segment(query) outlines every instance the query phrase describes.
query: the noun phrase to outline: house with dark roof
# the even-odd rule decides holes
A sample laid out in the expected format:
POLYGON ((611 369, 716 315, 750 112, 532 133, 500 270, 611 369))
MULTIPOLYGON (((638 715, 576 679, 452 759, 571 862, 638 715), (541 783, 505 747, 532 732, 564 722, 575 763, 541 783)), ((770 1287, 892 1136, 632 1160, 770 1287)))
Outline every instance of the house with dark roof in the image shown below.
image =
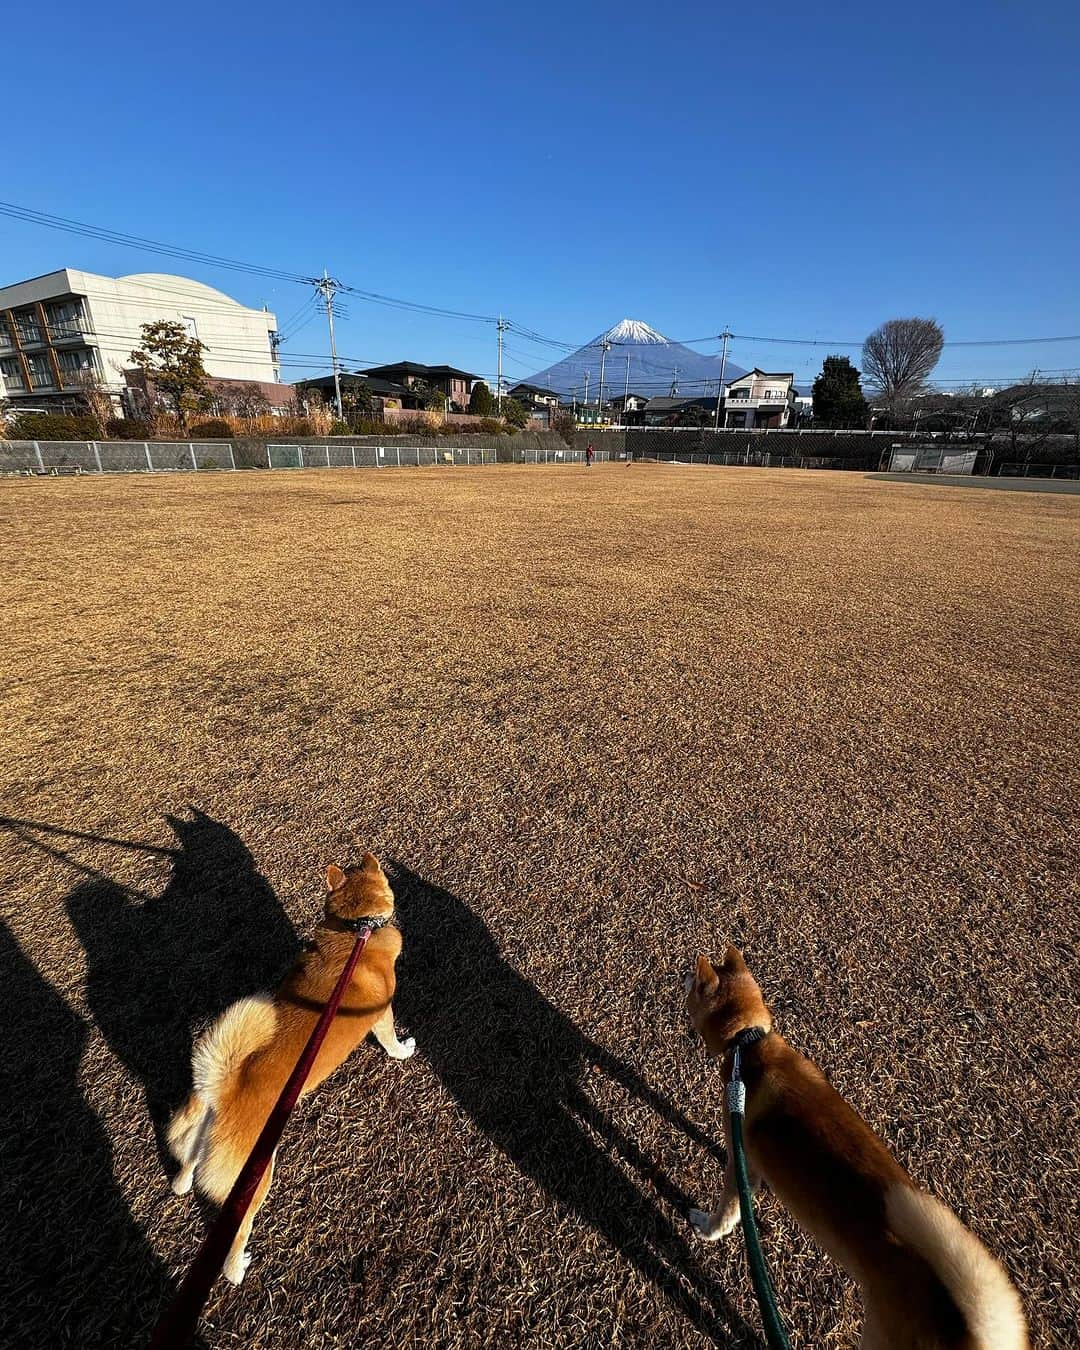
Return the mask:
POLYGON ((472 386, 479 376, 447 365, 429 365, 406 361, 386 365, 367 368, 357 373, 375 379, 387 380, 405 388, 420 386, 437 390, 445 396, 449 403, 450 411, 461 412, 467 409, 472 386))
POLYGON ((702 425, 709 416, 715 413, 716 402, 715 398, 681 396, 652 397, 645 403, 643 411, 643 421, 646 426, 702 425))
MULTIPOLYGON (((420 395, 407 386, 387 379, 369 377, 366 372, 349 373, 343 372, 339 375, 343 406, 347 408, 356 404, 361 394, 369 398, 374 417, 383 417, 387 410, 401 409, 411 411, 421 410, 424 405, 420 395)), ((331 375, 299 381, 292 387, 302 399, 306 391, 316 392, 325 403, 333 404, 335 396, 335 380, 331 375)))

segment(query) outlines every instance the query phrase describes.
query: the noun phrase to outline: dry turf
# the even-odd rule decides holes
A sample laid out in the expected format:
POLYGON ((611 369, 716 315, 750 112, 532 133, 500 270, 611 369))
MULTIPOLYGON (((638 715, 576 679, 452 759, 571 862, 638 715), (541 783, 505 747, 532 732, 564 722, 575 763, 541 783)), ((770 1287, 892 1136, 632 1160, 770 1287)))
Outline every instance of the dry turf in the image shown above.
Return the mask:
MULTIPOLYGON (((721 1187, 719 1078, 685 1032, 678 982, 695 951, 741 942, 786 1035, 819 1062, 910 1168, 1001 1255, 1023 1291, 1040 1345, 1077 1343, 1080 1248, 1076 1072, 1078 499, 901 485, 840 474, 624 466, 212 475, 0 483, 0 545, 4 576, 0 977, 0 1343, 30 1347, 138 1345, 205 1231, 206 1209, 169 1193, 161 1126, 185 1090, 191 1031, 235 998, 273 983, 321 912, 323 868, 372 846, 392 869, 405 943, 396 1009, 419 1051, 404 1064, 367 1045, 292 1118, 244 1286, 217 1285, 200 1332, 203 1346, 753 1346, 758 1323, 739 1241, 696 1245, 683 1214, 721 1187)), ((861 1315, 852 1285, 765 1195, 760 1220, 783 1311, 799 1347, 852 1345, 861 1315)))

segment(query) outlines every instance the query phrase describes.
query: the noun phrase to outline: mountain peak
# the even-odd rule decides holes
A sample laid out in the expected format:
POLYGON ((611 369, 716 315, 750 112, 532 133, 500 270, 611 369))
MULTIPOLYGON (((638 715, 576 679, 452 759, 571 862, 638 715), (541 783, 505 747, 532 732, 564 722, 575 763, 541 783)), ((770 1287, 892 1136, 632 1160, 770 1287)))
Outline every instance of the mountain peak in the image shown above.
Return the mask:
POLYGON ((625 318, 595 340, 599 342, 608 341, 616 343, 657 344, 667 345, 669 340, 645 322, 629 318, 625 318))

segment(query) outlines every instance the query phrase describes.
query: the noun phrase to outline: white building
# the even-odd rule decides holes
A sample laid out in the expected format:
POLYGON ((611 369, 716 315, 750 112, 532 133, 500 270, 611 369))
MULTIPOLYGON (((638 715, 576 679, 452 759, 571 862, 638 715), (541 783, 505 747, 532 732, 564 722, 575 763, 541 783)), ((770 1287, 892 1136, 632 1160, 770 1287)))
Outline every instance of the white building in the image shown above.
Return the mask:
POLYGON ((176 275, 150 273, 112 278, 70 269, 0 288, 0 394, 19 407, 58 411, 73 408, 78 390, 92 376, 118 398, 125 386, 123 371, 132 367, 131 352, 141 344, 141 325, 160 320, 179 322, 204 344, 203 360, 208 375, 219 378, 277 383, 281 379, 275 347, 276 316, 268 311, 248 308, 210 286, 176 275))
POLYGON ((756 368, 728 384, 724 398, 723 427, 730 429, 781 429, 795 422, 796 395, 793 372, 766 372, 756 368))

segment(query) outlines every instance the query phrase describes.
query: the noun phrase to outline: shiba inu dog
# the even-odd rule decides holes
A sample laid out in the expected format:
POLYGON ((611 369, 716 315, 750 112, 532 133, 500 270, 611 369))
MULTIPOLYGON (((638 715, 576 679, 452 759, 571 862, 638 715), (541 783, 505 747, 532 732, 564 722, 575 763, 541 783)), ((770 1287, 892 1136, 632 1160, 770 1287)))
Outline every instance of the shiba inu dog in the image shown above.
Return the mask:
MULTIPOLYGON (((243 999, 229 1007, 195 1044, 192 1063, 193 1093, 171 1120, 166 1138, 181 1168, 171 1184, 176 1194, 187 1194, 193 1186, 218 1205, 226 1199, 326 1003, 352 949, 358 928, 371 928, 371 934, 302 1092, 307 1094, 347 1059, 371 1031, 390 1057, 403 1060, 414 1054, 415 1042, 397 1040, 391 1002, 395 988, 395 964, 402 946, 401 933, 389 923, 395 906, 392 891, 376 858, 367 852, 359 867, 345 871, 333 865, 328 868, 325 916, 316 933, 313 949, 301 957, 274 994, 243 999)), ((251 1259, 246 1247, 256 1212, 265 1199, 274 1174, 271 1161, 229 1253, 223 1272, 233 1284, 241 1281, 251 1259)))
MULTIPOLYGON (((745 1149, 752 1187, 765 1181, 797 1220, 859 1284, 864 1304, 863 1349, 870 1350, 1023 1350, 1029 1343, 1021 1300, 1002 1267, 945 1205, 918 1189, 876 1134, 831 1086, 817 1068, 772 1030, 772 1016, 739 951, 731 946, 717 968, 703 955, 685 982, 689 1017, 711 1056, 722 1061, 724 1083, 730 1079, 733 1041, 748 1029, 760 1028, 764 1036, 741 1050, 741 1075, 746 1087, 745 1149)), ((720 1206, 712 1213, 691 1209, 688 1219, 702 1238, 713 1241, 729 1233, 739 1221, 739 1203, 731 1151, 730 1121, 724 1105, 728 1158, 720 1206)))

